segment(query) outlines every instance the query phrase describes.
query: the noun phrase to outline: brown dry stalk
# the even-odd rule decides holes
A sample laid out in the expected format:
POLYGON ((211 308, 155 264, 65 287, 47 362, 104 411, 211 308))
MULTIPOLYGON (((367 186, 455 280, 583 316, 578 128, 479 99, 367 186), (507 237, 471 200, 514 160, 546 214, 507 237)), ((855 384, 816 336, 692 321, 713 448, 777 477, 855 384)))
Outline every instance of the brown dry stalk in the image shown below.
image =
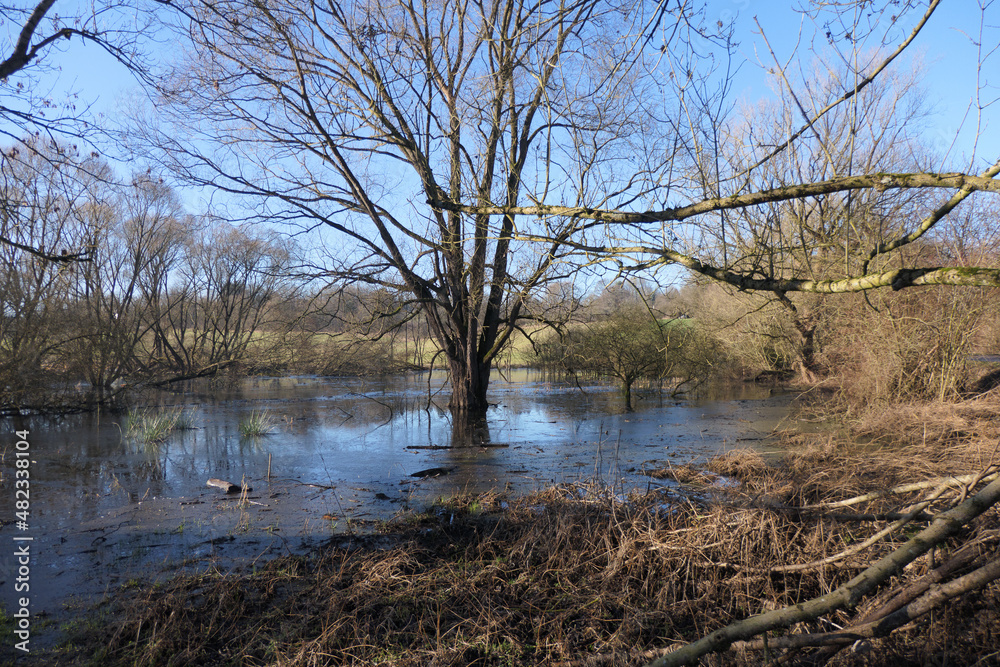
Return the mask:
POLYGON ((1000 473, 994 473, 984 476, 981 472, 962 476, 932 479, 920 482, 901 485, 888 489, 860 495, 849 499, 805 505, 797 509, 807 510, 818 509, 830 509, 850 506, 886 497, 934 488, 942 487, 946 488, 951 487, 963 486, 983 481, 992 481, 1000 477, 1000 473))
POLYGON ((933 493, 923 500, 911 506, 901 518, 863 541, 836 554, 806 563, 775 566, 767 568, 754 568, 728 563, 718 563, 718 567, 726 567, 745 572, 770 573, 785 573, 798 572, 820 568, 838 562, 863 551, 892 533, 899 530, 911 522, 944 493, 951 485, 947 482, 938 486, 933 493))
POLYGON ((909 540, 902 546, 845 584, 830 593, 796 605, 745 619, 720 629, 699 640, 650 663, 648 667, 675 667, 694 663, 701 657, 710 653, 728 649, 734 642, 748 639, 769 631, 805 621, 811 621, 833 610, 856 604, 865 596, 906 565, 961 530, 965 525, 1000 501, 1000 478, 992 482, 977 494, 956 507, 937 516, 931 525, 909 540))

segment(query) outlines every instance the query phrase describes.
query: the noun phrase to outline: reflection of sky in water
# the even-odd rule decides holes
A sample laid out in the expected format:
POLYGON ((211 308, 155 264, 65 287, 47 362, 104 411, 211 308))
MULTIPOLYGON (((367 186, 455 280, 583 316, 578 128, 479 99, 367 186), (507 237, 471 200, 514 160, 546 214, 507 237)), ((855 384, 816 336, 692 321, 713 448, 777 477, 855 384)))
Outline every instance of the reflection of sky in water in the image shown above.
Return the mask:
MULTIPOLYGON (((396 487, 417 471, 431 467, 457 467, 453 475, 423 482, 445 492, 447 486, 477 490, 507 483, 506 474, 512 470, 518 483, 536 479, 539 484, 579 479, 596 472, 606 474, 616 462, 624 475, 629 468, 702 459, 738 441, 765 436, 783 412, 782 402, 765 401, 766 390, 746 398, 723 401, 676 401, 649 391, 637 404, 638 412, 623 414, 617 392, 611 386, 584 385, 585 393, 570 385, 543 381, 541 375, 520 371, 509 382, 497 376, 491 387, 492 406, 486 424, 461 437, 479 446, 433 449, 451 444, 455 431, 443 392, 436 393, 429 409, 425 374, 385 380, 293 378, 248 380, 235 390, 163 394, 163 404, 183 406, 195 428, 174 433, 156 448, 122 440, 119 415, 77 415, 54 419, 30 419, 37 497, 32 507, 37 518, 65 527, 130 499, 186 496, 202 492, 207 478, 217 477, 236 482, 265 478, 269 456, 272 476, 322 484, 348 483, 396 487), (255 439, 240 438, 238 423, 252 411, 266 409, 275 421, 271 434, 255 439)), ((433 379, 432 391, 440 390, 441 380, 433 379)))
MULTIPOLYGON (((784 414, 787 398, 769 398, 766 388, 740 387, 745 395, 716 400, 677 401, 653 392, 640 392, 636 412, 624 415, 615 387, 593 383, 583 388, 545 381, 539 373, 515 371, 508 381, 497 375, 491 386, 492 406, 486 422, 466 431, 452 423, 440 373, 431 379, 432 403, 428 407, 426 374, 387 379, 293 378, 247 380, 234 389, 217 391, 201 388, 156 396, 159 406, 182 407, 194 429, 173 432, 163 444, 151 447, 124 440, 119 426, 125 416, 104 413, 6 421, 6 431, 31 429, 31 524, 39 567, 33 590, 44 609, 59 609, 67 592, 84 591, 96 596, 129 574, 157 572, 168 562, 225 558, 251 560, 268 549, 291 549, 295 540, 316 538, 344 528, 344 518, 385 519, 408 504, 414 508, 455 493, 492 490, 531 491, 556 483, 594 479, 634 489, 667 484, 642 475, 643 469, 704 459, 728 447, 753 443, 767 434, 784 414), (234 527, 241 517, 233 499, 204 485, 212 477, 254 486, 253 531, 241 532, 234 527), (239 435, 239 419, 263 408, 275 421, 270 435, 248 440, 239 435), (440 477, 416 478, 414 472, 443 467, 452 471, 440 477)), ((0 559, 1 599, 11 605, 10 559, 0 559)), ((12 499, 12 475, 5 471, 2 490, 12 499)), ((12 517, 6 516, 0 534, 13 535, 12 517)))

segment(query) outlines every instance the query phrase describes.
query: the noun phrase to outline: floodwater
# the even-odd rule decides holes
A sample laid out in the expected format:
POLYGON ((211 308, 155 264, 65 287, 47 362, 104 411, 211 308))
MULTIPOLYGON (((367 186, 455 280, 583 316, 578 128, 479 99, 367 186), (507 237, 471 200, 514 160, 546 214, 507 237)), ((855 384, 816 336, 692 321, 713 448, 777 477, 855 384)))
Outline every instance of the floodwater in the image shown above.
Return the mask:
POLYGON ((152 397, 153 407, 182 408, 192 428, 176 431, 163 443, 151 447, 122 436, 123 414, 92 414, 2 421, 2 493, 7 509, 1 515, 0 599, 10 615, 18 598, 28 596, 35 624, 31 641, 43 644, 58 623, 40 623, 39 618, 65 619, 67 609, 87 604, 134 578, 208 567, 226 570, 322 543, 335 535, 364 530, 404 509, 419 509, 454 494, 495 490, 521 494, 560 483, 598 480, 621 492, 673 484, 644 475, 643 470, 700 461, 739 445, 766 449, 768 436, 787 412, 791 397, 749 384, 710 398, 675 400, 656 392, 640 393, 635 412, 625 414, 614 386, 593 382, 580 387, 528 371, 515 371, 507 378, 497 373, 491 387, 492 406, 484 423, 468 429, 451 422, 443 378, 416 374, 377 380, 309 377, 249 379, 223 391, 204 385, 152 397), (25 530, 15 524, 15 431, 30 430, 30 512, 25 530), (254 438, 241 437, 238 423, 253 411, 266 410, 273 423, 269 434, 254 438), (19 567, 12 553, 23 544, 30 544, 30 592, 14 592, 19 567), (243 497, 206 486, 211 477, 252 488, 243 497))

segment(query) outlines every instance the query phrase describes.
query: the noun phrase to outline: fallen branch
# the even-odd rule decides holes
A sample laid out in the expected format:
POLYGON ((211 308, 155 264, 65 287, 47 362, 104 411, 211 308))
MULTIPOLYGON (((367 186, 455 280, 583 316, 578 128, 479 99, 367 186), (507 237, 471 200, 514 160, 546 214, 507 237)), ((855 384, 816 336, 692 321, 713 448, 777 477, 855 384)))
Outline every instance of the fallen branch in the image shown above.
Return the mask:
POLYGON ((751 638, 771 630, 813 620, 836 609, 855 606, 866 596, 909 563, 960 531, 966 524, 1000 501, 1000 480, 996 479, 978 493, 954 508, 938 515, 932 524, 872 566, 832 592, 800 604, 745 619, 722 628, 697 641, 649 663, 649 667, 675 667, 694 663, 702 656, 727 649, 735 642, 751 638))
POLYGON ((955 573, 980 559, 983 555, 984 544, 988 541, 996 541, 997 535, 995 531, 991 531, 985 536, 981 536, 965 544, 951 554, 946 561, 900 590, 881 606, 874 610, 862 616, 858 624, 864 624, 885 616, 908 604, 928 590, 931 586, 942 582, 955 573))
POLYGON ((145 386, 154 387, 159 387, 174 383, 195 379, 213 376, 237 362, 232 359, 215 363, 197 370, 172 376, 167 378, 154 381, 147 382, 145 386))
MULTIPOLYGON (((996 542, 1000 531, 987 531, 954 551, 945 562, 893 594, 887 601, 861 616, 853 626, 859 626, 874 622, 887 616, 909 604, 928 591, 932 585, 939 584, 958 571, 982 559, 987 552, 986 542, 996 542)), ((833 645, 818 653, 812 660, 812 664, 818 665, 826 663, 844 647, 843 645, 833 645)), ((747 648, 759 640, 745 643, 747 648)))
MULTIPOLYGON (((956 571, 967 566, 983 555, 981 548, 986 540, 980 538, 966 544, 954 552, 946 562, 906 588, 877 610, 868 614, 859 622, 859 626, 868 626, 902 608, 929 590, 932 585, 941 582, 956 571)), ((838 651, 862 638, 852 627, 836 633, 819 633, 735 642, 731 647, 738 650, 766 650, 827 646, 831 650, 824 655, 827 660, 838 651)), ((602 653, 575 660, 570 660, 554 663, 554 667, 600 667, 620 664, 625 660, 650 660, 663 656, 678 646, 640 651, 602 653)), ((996 535, 991 533, 986 539, 996 539, 996 535)))
MULTIPOLYGON (((853 626, 842 631, 827 633, 817 633, 768 638, 765 645, 769 649, 786 649, 829 646, 843 646, 852 644, 860 639, 883 637, 937 608, 955 597, 980 589, 1000 577, 1000 558, 995 557, 986 564, 970 573, 945 584, 931 586, 927 592, 912 602, 881 618, 861 625, 853 626)), ((765 649, 764 639, 751 642, 734 642, 733 648, 765 649)))
MULTIPOLYGON (((818 514, 824 518, 831 519, 840 522, 859 522, 894 521, 902 519, 908 516, 906 513, 897 512, 875 513, 848 513, 822 512, 818 514)), ((907 520, 911 521, 928 522, 933 520, 934 515, 925 513, 920 513, 907 520)))
POLYGON ((954 477, 940 478, 902 485, 888 489, 869 493, 843 500, 813 504, 802 506, 796 509, 803 510, 830 509, 850 506, 885 497, 940 487, 948 488, 973 484, 983 481, 990 482, 1000 477, 1000 471, 984 476, 980 473, 954 477))

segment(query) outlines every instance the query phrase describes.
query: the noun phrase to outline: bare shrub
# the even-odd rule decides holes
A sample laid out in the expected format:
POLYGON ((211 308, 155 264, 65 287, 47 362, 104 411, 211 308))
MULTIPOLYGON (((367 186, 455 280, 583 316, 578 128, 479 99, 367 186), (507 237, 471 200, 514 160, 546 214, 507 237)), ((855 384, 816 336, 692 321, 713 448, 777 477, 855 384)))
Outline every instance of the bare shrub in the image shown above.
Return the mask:
POLYGON ((989 301, 981 290, 953 291, 929 288, 920 292, 872 295, 867 302, 861 297, 846 301, 831 323, 832 330, 822 356, 845 404, 879 411, 881 407, 911 400, 955 400, 970 388, 974 381, 970 361, 979 329, 989 311, 989 301))
POLYGON ((784 309, 770 296, 739 292, 718 283, 693 283, 682 290, 680 300, 693 315, 704 332, 715 340, 720 347, 719 358, 725 360, 730 374, 737 377, 756 377, 762 374, 791 375, 796 357, 793 331, 784 309))

